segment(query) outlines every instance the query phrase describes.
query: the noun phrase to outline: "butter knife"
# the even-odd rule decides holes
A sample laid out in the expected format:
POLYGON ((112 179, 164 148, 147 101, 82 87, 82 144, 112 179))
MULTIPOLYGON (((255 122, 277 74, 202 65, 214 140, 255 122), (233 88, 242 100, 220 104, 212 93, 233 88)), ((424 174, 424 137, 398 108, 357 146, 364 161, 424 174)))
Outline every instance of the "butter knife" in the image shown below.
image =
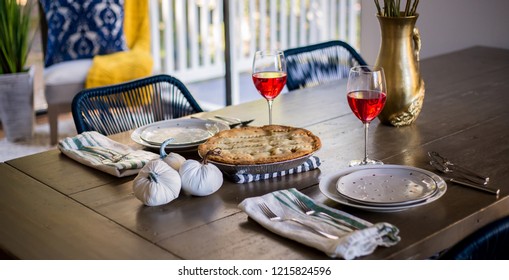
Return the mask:
POLYGON ((468 182, 463 181, 452 178, 443 178, 450 182, 458 184, 464 186, 469 187, 474 189, 492 194, 498 196, 500 192, 500 190, 498 189, 490 188, 488 187, 475 185, 468 182))

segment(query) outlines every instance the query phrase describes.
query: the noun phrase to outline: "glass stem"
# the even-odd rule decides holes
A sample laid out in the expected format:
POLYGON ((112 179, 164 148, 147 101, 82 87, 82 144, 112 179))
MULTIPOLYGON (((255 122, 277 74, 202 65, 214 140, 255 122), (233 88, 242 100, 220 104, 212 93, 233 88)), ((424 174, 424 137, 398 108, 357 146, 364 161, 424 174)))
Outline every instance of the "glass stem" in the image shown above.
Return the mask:
POLYGON ((268 104, 269 114, 269 125, 272 125, 272 106, 273 100, 267 100, 268 104))
POLYGON ((367 122, 365 123, 364 124, 365 140, 365 145, 364 158, 363 162, 366 163, 368 162, 368 150, 367 146, 368 140, 368 133, 369 123, 367 122))

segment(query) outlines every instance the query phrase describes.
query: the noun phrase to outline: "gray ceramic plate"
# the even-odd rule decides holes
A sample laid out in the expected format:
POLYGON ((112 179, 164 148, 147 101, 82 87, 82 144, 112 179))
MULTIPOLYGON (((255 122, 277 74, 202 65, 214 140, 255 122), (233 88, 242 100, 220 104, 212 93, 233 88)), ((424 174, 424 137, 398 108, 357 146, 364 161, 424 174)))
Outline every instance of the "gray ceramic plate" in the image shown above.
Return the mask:
POLYGON ((431 172, 416 167, 396 165, 374 165, 370 166, 366 166, 345 168, 327 175, 320 179, 319 186, 320 191, 327 197, 341 204, 348 206, 375 212, 391 212, 400 211, 428 204, 440 198, 445 194, 447 187, 446 182, 439 176, 431 172), (375 169, 394 168, 402 168, 419 171, 428 175, 434 180, 438 190, 432 195, 426 199, 414 203, 403 205, 388 206, 380 205, 370 205, 362 204, 346 198, 337 191, 337 183, 341 177, 356 171, 375 168, 375 169))
POLYGON ((193 148, 204 142, 216 133, 220 131, 229 129, 229 126, 222 122, 217 122, 212 120, 190 119, 174 119, 170 120, 161 121, 143 126, 135 130, 131 135, 131 139, 137 143, 152 148, 159 148, 166 139, 173 138, 176 140, 168 144, 167 149, 176 148, 180 149, 187 148, 193 148))
POLYGON ((305 162, 313 154, 309 154, 302 157, 285 161, 274 163, 266 164, 244 165, 234 165, 217 162, 209 160, 209 162, 217 166, 222 172, 229 174, 261 174, 277 172, 286 170, 297 167, 305 162))
POLYGON ((342 195, 349 199, 359 203, 377 206, 395 206, 416 203, 426 199, 435 194, 438 189, 435 181, 428 174, 412 168, 410 169, 405 166, 390 168, 374 168, 358 170, 341 177, 337 182, 337 191, 342 195))

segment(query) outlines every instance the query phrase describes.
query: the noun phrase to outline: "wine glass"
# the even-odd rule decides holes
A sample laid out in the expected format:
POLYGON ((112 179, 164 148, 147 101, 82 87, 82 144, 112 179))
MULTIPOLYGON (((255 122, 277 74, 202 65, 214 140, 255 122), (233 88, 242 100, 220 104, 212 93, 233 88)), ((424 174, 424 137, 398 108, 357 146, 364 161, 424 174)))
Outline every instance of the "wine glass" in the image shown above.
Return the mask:
POLYGON ((352 160, 349 165, 352 166, 374 164, 383 164, 381 161, 368 158, 367 146, 368 138, 368 130, 370 122, 379 115, 385 105, 387 88, 384 71, 382 67, 367 65, 362 66, 355 66, 350 69, 347 86, 347 97, 348 103, 355 116, 361 120, 364 125, 365 140, 364 160, 352 160))
POLYGON ((285 85, 287 80, 286 67, 286 60, 283 51, 277 50, 267 50, 263 51, 256 51, 253 62, 252 75, 253 83, 260 94, 267 100, 269 112, 269 124, 272 125, 272 104, 274 99, 278 96, 285 85))

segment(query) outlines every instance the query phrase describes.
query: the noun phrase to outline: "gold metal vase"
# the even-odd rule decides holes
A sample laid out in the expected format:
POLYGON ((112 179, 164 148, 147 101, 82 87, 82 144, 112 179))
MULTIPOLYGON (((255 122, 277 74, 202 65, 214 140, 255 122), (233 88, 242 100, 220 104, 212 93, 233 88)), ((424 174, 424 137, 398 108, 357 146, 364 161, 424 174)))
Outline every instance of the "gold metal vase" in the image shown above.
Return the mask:
POLYGON ((385 72, 387 87, 387 99, 383 110, 378 117, 382 123, 394 126, 403 126, 412 124, 417 118, 422 108, 425 92, 425 87, 424 82, 421 77, 419 66, 419 54, 421 46, 420 36, 418 30, 415 26, 418 17, 418 13, 414 16, 402 17, 386 17, 377 15, 380 24, 381 34, 381 44, 378 56, 375 65, 383 67, 385 72))

